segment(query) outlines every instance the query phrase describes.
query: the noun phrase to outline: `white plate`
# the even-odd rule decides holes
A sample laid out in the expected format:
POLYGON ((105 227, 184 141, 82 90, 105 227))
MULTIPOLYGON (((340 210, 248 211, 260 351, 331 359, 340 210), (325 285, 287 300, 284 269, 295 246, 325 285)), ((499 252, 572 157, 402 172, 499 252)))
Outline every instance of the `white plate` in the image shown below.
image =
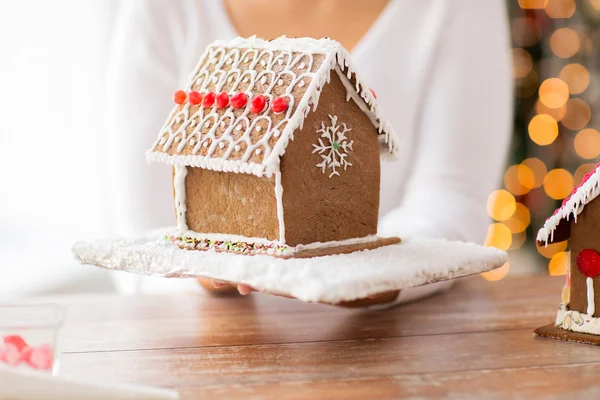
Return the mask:
POLYGON ((412 287, 488 271, 502 266, 508 259, 506 252, 493 248, 486 248, 474 244, 439 240, 404 240, 401 244, 388 246, 372 250, 314 258, 298 259, 280 259, 263 255, 249 256, 209 251, 183 250, 163 239, 161 233, 153 233, 146 239, 108 239, 75 243, 73 250, 75 256, 80 263, 153 276, 176 278, 200 277, 250 285, 260 291, 291 296, 307 302, 335 303, 363 298, 376 293, 412 287))

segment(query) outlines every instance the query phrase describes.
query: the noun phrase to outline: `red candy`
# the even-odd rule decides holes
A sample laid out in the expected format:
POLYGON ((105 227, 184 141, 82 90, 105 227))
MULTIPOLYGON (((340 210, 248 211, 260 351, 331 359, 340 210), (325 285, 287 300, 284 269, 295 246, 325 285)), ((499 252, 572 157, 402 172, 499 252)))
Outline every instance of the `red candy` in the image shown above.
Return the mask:
POLYGON ((209 92, 204 95, 202 102, 203 107, 208 108, 213 106, 215 102, 216 98, 216 94, 213 92, 209 92))
POLYGON ((26 347, 28 347, 28 345, 24 339, 21 336, 17 335, 6 335, 8 336, 4 336, 3 340, 6 346, 11 345, 15 346, 18 351, 20 352, 26 347))
POLYGON ((181 90, 179 90, 175 92, 173 98, 175 103, 179 105, 180 105, 184 104, 187 98, 187 96, 185 92, 181 90))
POLYGON ((189 100, 190 104, 194 105, 198 105, 202 103, 202 94, 196 91, 191 91, 189 94, 189 100))
POLYGON ((265 108, 266 104, 266 98, 261 95, 257 95, 251 102, 250 111, 254 113, 258 113, 262 112, 265 108))
POLYGON ((216 98, 216 103, 218 108, 224 108, 228 106, 229 104, 229 95, 225 92, 221 92, 216 98))
POLYGON ((374 90, 369 88, 370 91, 375 99, 377 99, 377 96, 374 90))
POLYGON ((578 267, 579 271, 587 277, 594 278, 600 274, 600 254, 592 249, 583 249, 577 256, 576 262, 578 267))
POLYGON ((242 92, 240 92, 231 97, 231 98, 230 102, 233 107, 237 109, 239 109, 245 107, 248 101, 248 95, 242 92))
POLYGON ((284 112, 288 107, 288 103, 285 97, 277 97, 272 101, 271 106, 272 111, 277 114, 284 112))
POLYGON ((14 366, 18 365, 21 361, 21 353, 16 346, 12 344, 8 344, 5 348, 4 353, 4 361, 10 366, 14 366))
POLYGON ((42 344, 32 349, 28 362, 31 367, 42 370, 47 370, 51 368, 53 363, 53 349, 47 344, 42 344))

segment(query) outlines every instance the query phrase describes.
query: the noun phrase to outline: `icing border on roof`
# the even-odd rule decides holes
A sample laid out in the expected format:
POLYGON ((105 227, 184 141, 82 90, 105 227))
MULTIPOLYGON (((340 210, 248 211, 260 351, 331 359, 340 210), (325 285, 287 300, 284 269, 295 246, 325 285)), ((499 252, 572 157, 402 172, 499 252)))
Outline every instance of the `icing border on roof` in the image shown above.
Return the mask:
POLYGON ((597 164, 594 171, 584 176, 581 184, 577 186, 571 195, 563 200, 562 204, 545 222, 543 226, 537 233, 536 242, 542 242, 546 245, 553 242, 554 236, 554 232, 562 220, 570 221, 571 216, 576 223, 577 217, 583 210, 586 205, 600 195, 600 164, 597 164))
MULTIPOLYGON (((367 86, 360 81, 350 60, 350 56, 340 43, 334 40, 306 38, 290 39, 283 36, 268 42, 255 36, 248 38, 239 37, 230 41, 216 40, 207 48, 247 48, 268 49, 280 51, 299 52, 309 54, 325 54, 325 60, 317 71, 282 132, 281 136, 267 157, 259 164, 236 160, 231 161, 208 156, 194 155, 171 155, 156 150, 160 136, 146 154, 147 161, 157 161, 175 165, 181 165, 197 167, 219 171, 250 173, 259 176, 265 175, 270 178, 280 167, 280 159, 283 155, 296 129, 302 129, 304 121, 312 108, 313 112, 317 109, 321 91, 325 84, 330 82, 332 71, 337 69, 344 70, 349 83, 353 76, 355 81, 355 86, 345 84, 347 89, 351 86, 364 102, 374 116, 371 120, 386 144, 387 153, 382 153, 382 159, 395 159, 398 152, 398 139, 390 123, 380 115, 375 98, 367 86)), ((206 56, 206 50, 198 65, 200 65, 206 56)))

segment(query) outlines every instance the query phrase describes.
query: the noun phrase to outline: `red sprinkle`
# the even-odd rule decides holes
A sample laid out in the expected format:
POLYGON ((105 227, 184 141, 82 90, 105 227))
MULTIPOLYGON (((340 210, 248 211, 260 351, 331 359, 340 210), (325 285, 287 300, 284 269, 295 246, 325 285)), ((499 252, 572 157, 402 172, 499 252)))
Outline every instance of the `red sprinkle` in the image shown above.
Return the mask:
POLYGON ((251 104, 250 111, 254 113, 259 113, 263 111, 265 109, 266 105, 266 99, 263 95, 259 95, 252 99, 251 104))
POLYGON ((282 97, 276 97, 271 103, 271 109, 272 109, 274 113, 278 114, 283 112, 287 110, 288 106, 288 102, 286 98, 282 97))
POLYGON ((203 98, 202 94, 196 91, 191 91, 189 94, 189 100, 190 104, 194 105, 198 105, 202 103, 202 98, 203 98))
POLYGON ((233 107, 237 109, 239 109, 245 107, 248 101, 248 95, 242 92, 239 92, 232 96, 230 102, 233 107))
POLYGON ((180 105, 184 104, 187 98, 187 96, 185 92, 181 90, 179 90, 175 92, 173 98, 175 103, 179 105, 180 105))
POLYGON ((370 91, 375 99, 377 99, 377 97, 376 92, 372 89, 369 88, 370 91))
POLYGON ((209 92, 204 95, 202 102, 203 107, 208 108, 213 106, 215 102, 216 96, 217 95, 213 92, 209 92))
POLYGON ((14 345, 19 352, 21 352, 24 348, 28 346, 27 342, 19 335, 6 335, 8 336, 4 336, 3 340, 6 346, 7 345, 14 345))
POLYGON ((218 108, 224 108, 228 106, 229 104, 229 96, 226 92, 222 92, 217 96, 216 101, 216 103, 218 108))
POLYGON ((576 261, 579 271, 587 277, 595 278, 596 276, 600 275, 600 254, 592 249, 583 249, 577 256, 576 261))

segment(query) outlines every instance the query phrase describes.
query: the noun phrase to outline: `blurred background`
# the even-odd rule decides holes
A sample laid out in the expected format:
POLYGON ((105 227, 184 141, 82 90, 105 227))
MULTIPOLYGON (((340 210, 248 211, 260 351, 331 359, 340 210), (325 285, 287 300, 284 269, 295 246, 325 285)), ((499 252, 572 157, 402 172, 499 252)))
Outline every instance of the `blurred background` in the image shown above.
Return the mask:
MULTIPOLYGON (((26 295, 35 293, 114 290, 108 274, 99 269, 77 266, 68 249, 75 240, 103 236, 111 232, 111 209, 107 194, 108 183, 104 170, 111 161, 111 152, 103 137, 103 83, 113 23, 119 4, 117 0, 22 0, 0 2, 0 113, 2 120, 0 127, 0 183, 0 295, 26 295)), ((489 195, 487 207, 491 219, 486 244, 510 251, 510 262, 499 270, 484 274, 483 279, 498 280, 513 274, 537 273, 557 275, 565 274, 566 242, 539 249, 534 243, 535 232, 586 173, 593 168, 600 154, 600 125, 592 114, 600 105, 600 69, 597 46, 600 41, 600 0, 507 0, 512 50, 515 101, 513 142, 505 174, 496 191, 489 195)))

